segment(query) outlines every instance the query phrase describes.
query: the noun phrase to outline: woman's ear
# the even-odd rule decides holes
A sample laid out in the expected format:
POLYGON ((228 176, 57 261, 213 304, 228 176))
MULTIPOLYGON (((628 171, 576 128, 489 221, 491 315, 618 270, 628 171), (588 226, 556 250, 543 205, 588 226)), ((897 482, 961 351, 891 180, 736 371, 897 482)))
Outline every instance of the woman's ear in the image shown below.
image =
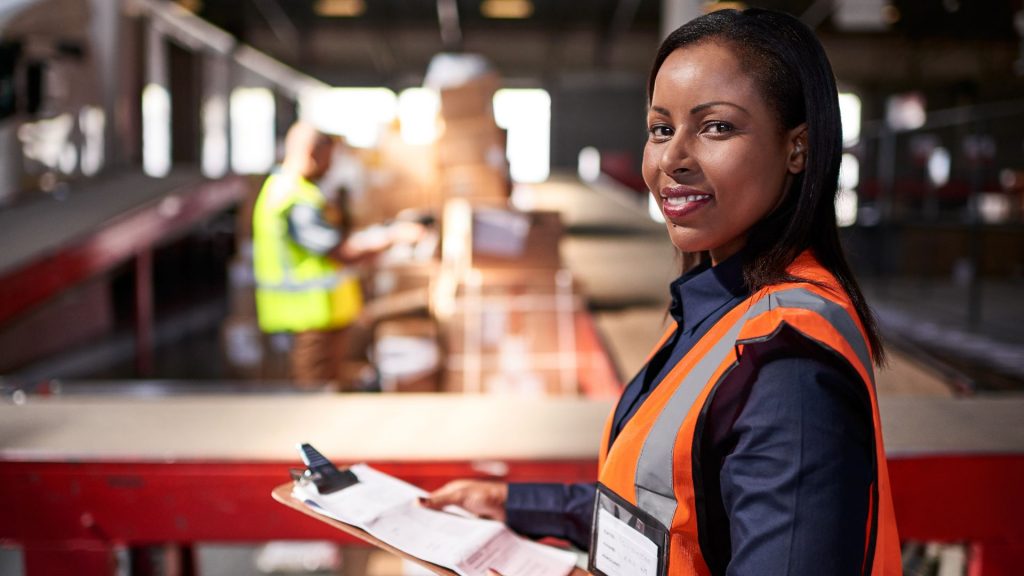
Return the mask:
POLYGON ((808 135, 806 122, 792 129, 787 132, 787 146, 789 154, 787 161, 787 168, 790 173, 795 175, 804 171, 806 164, 808 149, 808 135))

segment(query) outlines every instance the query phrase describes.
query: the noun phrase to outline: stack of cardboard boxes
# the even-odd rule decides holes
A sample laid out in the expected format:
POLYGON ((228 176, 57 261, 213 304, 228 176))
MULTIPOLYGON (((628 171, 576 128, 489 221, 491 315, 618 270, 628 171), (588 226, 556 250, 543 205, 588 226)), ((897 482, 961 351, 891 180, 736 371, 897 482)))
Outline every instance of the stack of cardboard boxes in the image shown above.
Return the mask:
POLYGON ((446 211, 446 226, 469 230, 469 264, 462 270, 450 272, 459 276, 454 284, 451 304, 438 311, 447 354, 443 386, 444 391, 472 393, 576 394, 578 390, 575 320, 580 303, 571 274, 562 268, 559 249, 562 227, 558 214, 551 212, 526 213, 484 206, 476 206, 461 215, 467 222, 454 222, 460 211, 446 211))
POLYGON ((495 122, 492 104, 494 94, 500 86, 500 77, 490 72, 456 86, 445 88, 440 91, 440 117, 442 128, 436 146, 437 163, 439 171, 441 197, 446 198, 465 198, 476 204, 504 205, 508 200, 511 189, 506 151, 506 134, 495 122))
MULTIPOLYGON (((415 209, 441 215, 444 203, 452 199, 466 200, 474 206, 506 207, 511 189, 505 146, 505 133, 495 122, 492 106, 493 95, 501 84, 496 74, 485 74, 458 85, 440 89, 439 137, 428 152, 398 144, 389 138, 382 139, 380 150, 380 167, 391 183, 386 192, 371 192, 369 201, 394 205, 373 210, 377 218, 393 216, 403 209, 415 209)), ((415 303, 429 304, 441 264, 435 260, 429 263, 393 263, 379 268, 374 272, 373 290, 378 302, 369 304, 371 314, 389 319, 380 323, 375 331, 374 350, 398 349, 407 344, 411 354, 413 346, 409 338, 418 338, 426 350, 431 337, 440 346, 441 336, 450 332, 450 322, 428 324, 415 303)), ((377 353, 382 387, 394 391, 436 391, 443 388, 438 370, 414 377, 388 376, 389 368, 379 363, 388 359, 377 353)))
POLYGON ((360 151, 359 157, 366 170, 366 189, 360 197, 349 202, 348 208, 353 218, 353 227, 357 229, 373 225, 393 219, 403 211, 411 210, 427 213, 436 213, 442 206, 435 146, 431 144, 410 144, 403 141, 398 124, 392 124, 383 131, 376 147, 360 151))
POLYGON ((454 314, 444 323, 446 357, 444 383, 444 391, 472 393, 508 393, 542 395, 573 395, 578 393, 575 315, 581 304, 568 271, 534 269, 528 274, 478 270, 459 287, 454 314))

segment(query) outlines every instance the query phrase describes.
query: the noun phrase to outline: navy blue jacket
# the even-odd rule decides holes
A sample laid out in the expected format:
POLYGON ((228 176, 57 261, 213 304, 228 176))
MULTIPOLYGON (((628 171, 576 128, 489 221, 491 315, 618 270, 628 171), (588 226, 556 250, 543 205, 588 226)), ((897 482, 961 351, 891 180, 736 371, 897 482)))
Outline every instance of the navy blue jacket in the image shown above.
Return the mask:
MULTIPOLYGON (((870 403, 859 377, 847 363, 790 329, 776 336, 781 345, 757 360, 758 371, 746 378, 729 378, 720 385, 708 411, 699 468, 707 500, 707 525, 701 525, 703 554, 714 574, 742 575, 859 574, 864 551, 869 489, 872 478, 872 427, 870 403)), ((671 314, 677 325, 674 334, 628 384, 616 406, 611 435, 612 442, 647 397, 669 371, 716 322, 749 295, 742 277, 742 252, 715 267, 702 265, 671 283, 671 314)), ((585 551, 589 546, 596 484, 554 484, 523 483, 510 485, 506 508, 509 527, 532 537, 550 536, 567 540, 585 551)))

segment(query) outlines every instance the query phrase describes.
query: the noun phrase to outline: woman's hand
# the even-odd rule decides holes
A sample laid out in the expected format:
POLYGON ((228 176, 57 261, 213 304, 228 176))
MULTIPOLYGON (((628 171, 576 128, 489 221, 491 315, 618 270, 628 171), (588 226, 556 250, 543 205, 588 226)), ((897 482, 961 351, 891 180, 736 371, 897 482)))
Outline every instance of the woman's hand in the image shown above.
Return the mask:
POLYGON ((450 482, 433 493, 423 501, 423 505, 435 509, 440 509, 445 506, 452 505, 458 506, 478 516, 503 522, 506 520, 505 504, 508 496, 508 484, 503 482, 480 480, 467 480, 463 479, 450 482))

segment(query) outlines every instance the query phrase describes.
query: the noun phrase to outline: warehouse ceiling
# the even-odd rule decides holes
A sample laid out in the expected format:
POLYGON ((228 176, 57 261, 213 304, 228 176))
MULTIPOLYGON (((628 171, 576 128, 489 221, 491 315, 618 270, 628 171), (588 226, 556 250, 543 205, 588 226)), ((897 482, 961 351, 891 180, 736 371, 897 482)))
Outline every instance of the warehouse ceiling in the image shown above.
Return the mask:
MULTIPOLYGON (((488 57, 511 83, 535 84, 566 75, 619 73, 631 77, 645 73, 660 39, 661 0, 178 0, 183 6, 272 56, 336 85, 387 85, 395 87, 418 84, 432 55, 445 50, 476 52, 488 57), (494 8, 520 10, 519 18, 489 18, 494 8)), ((983 82, 990 78, 1011 78, 1022 42, 1013 24, 1024 0, 994 0, 983 2, 958 0, 863 0, 854 3, 835 0, 768 0, 746 4, 790 12, 814 27, 826 45, 841 80, 859 84, 983 82), (877 4, 875 22, 863 22, 863 6, 877 4)))

